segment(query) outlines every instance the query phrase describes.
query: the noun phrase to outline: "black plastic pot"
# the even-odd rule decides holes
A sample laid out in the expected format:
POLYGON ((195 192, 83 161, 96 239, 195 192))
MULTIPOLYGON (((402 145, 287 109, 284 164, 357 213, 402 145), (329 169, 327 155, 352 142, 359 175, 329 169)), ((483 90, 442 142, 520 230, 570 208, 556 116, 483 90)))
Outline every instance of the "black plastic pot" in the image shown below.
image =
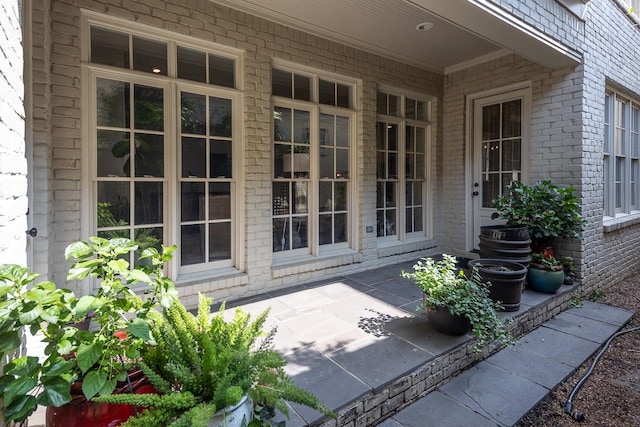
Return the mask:
POLYGON ((479 250, 480 258, 502 259, 522 264, 526 267, 531 260, 531 241, 527 227, 516 227, 504 225, 497 225, 495 226, 487 226, 481 227, 479 250))
POLYGON ((491 286, 489 288, 491 300, 501 303, 504 311, 516 311, 520 309, 521 297, 528 269, 522 264, 502 259, 479 258, 468 262, 469 269, 476 267, 480 276, 484 282, 490 282, 491 286))
POLYGON ((437 307, 426 307, 427 319, 436 331, 448 335, 453 335, 458 336, 463 335, 471 330, 471 323, 468 318, 458 315, 454 315, 449 312, 448 308, 439 306, 437 307))

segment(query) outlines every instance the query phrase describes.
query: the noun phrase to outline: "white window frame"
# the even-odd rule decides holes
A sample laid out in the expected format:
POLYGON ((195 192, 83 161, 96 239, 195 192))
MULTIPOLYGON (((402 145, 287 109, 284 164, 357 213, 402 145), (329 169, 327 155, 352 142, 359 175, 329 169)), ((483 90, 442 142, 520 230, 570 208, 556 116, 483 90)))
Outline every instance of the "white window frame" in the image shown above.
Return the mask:
POLYGON ((175 252, 173 260, 167 264, 167 273, 173 280, 188 284, 194 280, 224 276, 243 269, 245 263, 242 248, 244 224, 244 215, 242 157, 243 153, 242 82, 241 74, 243 59, 243 51, 121 19, 86 10, 81 10, 81 51, 82 59, 81 70, 82 130, 83 140, 88 142, 87 149, 82 150, 81 164, 82 174, 81 233, 83 240, 97 233, 96 211, 97 202, 96 183, 96 113, 95 86, 96 78, 118 79, 157 86, 164 88, 165 157, 164 172, 164 190, 163 245, 180 244, 180 190, 178 141, 179 135, 179 89, 231 99, 233 107, 232 128, 232 163, 233 177, 231 181, 232 206, 231 257, 226 260, 181 267, 179 250, 175 252), (90 29, 92 25, 132 35, 167 43, 168 70, 166 76, 90 63, 90 29), (177 78, 177 45, 203 51, 210 54, 231 58, 235 61, 235 88, 216 86, 206 83, 193 82, 177 78))
MULTIPOLYGON (((307 181, 309 185, 308 190, 311 195, 308 199, 308 247, 276 252, 272 252, 272 265, 281 265, 293 262, 313 261, 319 258, 353 252, 356 248, 358 232, 358 217, 355 193, 357 189, 357 169, 356 165, 357 131, 357 113, 356 109, 359 80, 280 60, 272 59, 272 68, 311 78, 311 101, 271 95, 271 112, 277 107, 289 108, 310 111, 310 132, 309 136, 310 152, 310 175, 307 181), (347 212, 348 217, 347 224, 348 229, 346 242, 320 245, 319 240, 319 185, 321 181, 319 163, 320 144, 319 137, 320 117, 323 113, 343 116, 349 118, 349 157, 348 162, 349 168, 347 212), (351 87, 351 107, 347 108, 323 104, 319 103, 318 95, 319 91, 319 80, 327 80, 351 87)), ((271 183, 276 182, 273 169, 275 154, 273 148, 273 133, 270 141, 272 154, 271 159, 271 183)), ((270 218, 273 223, 273 194, 270 201, 270 218)))
MULTIPOLYGON (((381 122, 398 125, 398 145, 397 149, 398 163, 398 171, 395 188, 396 194, 396 234, 377 237, 377 245, 381 247, 402 243, 408 243, 432 238, 432 195, 431 166, 432 156, 433 104, 434 98, 426 95, 401 90, 391 87, 379 85, 376 92, 399 97, 400 116, 379 114, 376 115, 376 125, 381 122), (407 203, 405 194, 407 179, 405 175, 406 143, 406 126, 421 127, 425 129, 426 144, 425 151, 425 177, 423 181, 422 198, 423 210, 422 214, 423 230, 415 232, 406 232, 406 213, 407 203), (407 98, 426 103, 426 121, 408 118, 405 110, 407 98)), ((376 217, 378 209, 376 206, 376 217)), ((376 177, 376 182, 380 181, 376 177)))
MULTIPOLYGON (((640 158, 638 154, 639 147, 633 152, 633 138, 640 138, 640 124, 638 120, 640 116, 640 101, 612 89, 607 89, 605 94, 604 135, 603 157, 604 167, 604 183, 603 220, 605 224, 620 219, 640 215, 640 187, 637 182, 640 175, 640 158), (616 192, 619 185, 620 191, 616 192), (634 110, 638 114, 633 114, 634 110)), ((640 144, 639 140, 636 144, 640 144)))

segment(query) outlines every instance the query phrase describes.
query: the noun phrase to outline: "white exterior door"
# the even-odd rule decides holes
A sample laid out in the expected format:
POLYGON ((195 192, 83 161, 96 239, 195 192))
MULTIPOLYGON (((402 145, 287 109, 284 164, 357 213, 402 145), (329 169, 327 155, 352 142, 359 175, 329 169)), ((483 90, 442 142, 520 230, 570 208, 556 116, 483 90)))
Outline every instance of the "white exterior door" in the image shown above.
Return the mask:
POLYGON ((528 151, 530 120, 530 90, 525 88, 476 98, 471 101, 472 117, 471 123, 472 163, 471 167, 472 171, 471 193, 473 210, 473 226, 468 228, 473 233, 469 241, 473 242, 473 249, 478 249, 480 227, 502 222, 498 220, 492 220, 491 216, 494 211, 492 200, 507 190, 506 186, 515 180, 528 182, 528 151))

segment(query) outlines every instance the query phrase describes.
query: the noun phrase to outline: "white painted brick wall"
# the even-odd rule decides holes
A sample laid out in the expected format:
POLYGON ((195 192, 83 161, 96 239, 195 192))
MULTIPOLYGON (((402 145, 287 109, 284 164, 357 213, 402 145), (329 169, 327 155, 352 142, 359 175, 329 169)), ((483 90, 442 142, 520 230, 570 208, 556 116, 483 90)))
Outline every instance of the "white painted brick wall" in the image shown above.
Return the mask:
POLYGON ((23 71, 22 31, 20 21, 21 11, 17 0, 8 0, 0 3, 0 94, 0 169, 0 264, 13 263, 27 266, 26 248, 27 212, 28 207, 27 190, 27 163, 25 155, 25 127, 23 71))

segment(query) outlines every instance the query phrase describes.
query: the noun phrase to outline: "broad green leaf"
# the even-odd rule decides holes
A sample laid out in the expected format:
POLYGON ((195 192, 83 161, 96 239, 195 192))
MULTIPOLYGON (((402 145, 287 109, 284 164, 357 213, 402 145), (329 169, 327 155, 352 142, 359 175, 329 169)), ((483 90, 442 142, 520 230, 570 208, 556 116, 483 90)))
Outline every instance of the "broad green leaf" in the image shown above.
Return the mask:
POLYGON ((37 386, 37 379, 33 377, 27 376, 19 377, 5 387, 3 397, 5 406, 10 404, 24 395, 28 393, 32 390, 37 386))
POLYGON ((60 312, 59 308, 54 306, 55 307, 50 307, 41 311, 40 316, 44 321, 50 324, 58 324, 59 322, 59 318, 60 312))
POLYGON ((109 261, 108 265, 111 268, 116 272, 121 273, 126 271, 129 267, 129 262, 123 259, 118 259, 109 261))
POLYGON ((145 283, 150 284, 152 281, 148 275, 142 271, 138 269, 135 269, 130 272, 130 277, 137 282, 141 282, 145 283))
POLYGON ((115 378, 110 380, 107 380, 104 385, 100 390, 98 394, 103 396, 112 394, 115 389, 117 383, 115 378))
POLYGON ((103 349, 103 345, 100 343, 92 343, 90 344, 81 344, 78 348, 76 359, 78 366, 83 373, 90 369, 93 365, 97 363, 102 353, 103 349))
POLYGON ((37 288, 33 288, 26 293, 26 296, 29 300, 38 302, 48 297, 48 292, 44 290, 37 288))
POLYGON ((95 310, 99 308, 105 304, 103 300, 92 295, 85 295, 80 298, 77 303, 75 308, 77 316, 86 316, 90 311, 95 310))
POLYGON ((0 334, 0 353, 7 353, 20 347, 21 343, 20 335, 18 331, 14 330, 15 331, 10 331, 4 332, 0 334))
POLYGON ((134 337, 141 338, 145 341, 149 341, 151 337, 150 336, 150 331, 149 324, 144 320, 139 318, 135 318, 127 327, 127 331, 134 337))
POLYGON ((70 341, 66 339, 62 339, 57 342, 57 350, 59 354, 69 354, 71 353, 73 349, 73 345, 70 341))
POLYGON ((74 267, 70 268, 67 276, 67 280, 71 281, 72 280, 81 280, 87 277, 91 271, 91 269, 89 268, 83 268, 74 267))
POLYGON ((106 373, 98 371, 90 371, 84 378, 82 384, 82 389, 85 396, 87 400, 93 397, 104 387, 107 380, 107 376, 106 373))
POLYGON ((42 382, 44 389, 37 397, 37 402, 42 405, 47 406, 54 406, 58 407, 66 403, 70 402, 72 398, 70 392, 71 384, 62 378, 57 377, 53 378, 43 379, 42 382))
POLYGON ((90 247, 87 243, 83 242, 74 242, 66 247, 65 252, 65 259, 68 260, 72 257, 77 259, 86 256, 91 255, 92 251, 90 247))
POLYGON ((4 419, 5 423, 12 421, 21 421, 25 419, 35 411, 37 407, 36 398, 30 395, 23 395, 18 398, 10 404, 5 403, 4 414, 4 419))
POLYGON ((24 357, 17 358, 11 361, 7 366, 7 372, 13 375, 22 376, 26 375, 34 377, 38 377, 37 376, 40 370, 39 358, 32 356, 22 356, 24 357))
POLYGON ((71 371, 74 366, 74 362, 66 360, 61 357, 56 357, 48 364, 42 367, 42 376, 43 380, 48 377, 56 377, 71 371))
POLYGON ((35 306, 34 308, 26 312, 24 312, 20 313, 18 317, 20 322, 25 325, 30 324, 40 316, 42 312, 42 308, 39 306, 35 306))

